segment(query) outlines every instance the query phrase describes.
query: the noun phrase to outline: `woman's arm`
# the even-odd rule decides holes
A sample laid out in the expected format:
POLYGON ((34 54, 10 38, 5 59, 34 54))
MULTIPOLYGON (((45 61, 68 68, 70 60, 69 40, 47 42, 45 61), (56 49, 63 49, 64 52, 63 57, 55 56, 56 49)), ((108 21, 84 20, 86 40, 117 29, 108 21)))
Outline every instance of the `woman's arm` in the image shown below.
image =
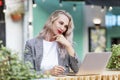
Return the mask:
POLYGON ((73 73, 77 73, 79 69, 80 64, 81 64, 80 60, 78 60, 77 56, 73 57, 69 55, 69 64, 70 68, 75 72, 73 73))
POLYGON ((79 67, 81 63, 78 59, 78 58, 72 46, 73 45, 68 44, 70 45, 66 46, 67 52, 68 50, 69 58, 69 64, 72 70, 76 73, 78 72, 79 68, 79 67))
POLYGON ((69 57, 69 64, 71 68, 75 73, 78 72, 79 64, 80 66, 80 61, 78 59, 76 54, 75 53, 74 49, 69 41, 67 40, 66 39, 63 35, 57 35, 56 37, 56 41, 60 43, 65 46, 66 49, 68 53, 69 57))
POLYGON ((63 47, 64 45, 70 56, 71 55, 72 57, 76 57, 75 56, 74 50, 70 42, 62 35, 56 35, 56 41, 63 45, 63 47))
POLYGON ((24 55, 24 59, 25 63, 30 63, 32 65, 31 67, 33 70, 33 64, 34 66, 33 62, 33 59, 32 48, 29 41, 27 41, 25 47, 24 55))

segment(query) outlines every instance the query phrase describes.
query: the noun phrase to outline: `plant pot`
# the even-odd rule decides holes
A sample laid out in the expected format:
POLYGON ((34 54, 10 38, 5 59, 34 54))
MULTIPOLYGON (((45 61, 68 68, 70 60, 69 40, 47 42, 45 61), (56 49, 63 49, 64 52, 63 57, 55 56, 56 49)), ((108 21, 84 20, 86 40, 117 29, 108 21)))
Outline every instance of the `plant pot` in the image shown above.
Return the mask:
POLYGON ((14 14, 11 14, 11 17, 14 22, 17 22, 21 20, 22 18, 22 14, 18 13, 14 14))

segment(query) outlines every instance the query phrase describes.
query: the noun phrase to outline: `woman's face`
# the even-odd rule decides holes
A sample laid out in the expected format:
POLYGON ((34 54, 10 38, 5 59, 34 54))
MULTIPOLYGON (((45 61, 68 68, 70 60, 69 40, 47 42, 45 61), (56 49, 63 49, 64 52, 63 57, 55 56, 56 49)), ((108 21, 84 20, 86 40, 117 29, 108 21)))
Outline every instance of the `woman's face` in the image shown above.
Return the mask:
POLYGON ((66 31, 68 27, 69 21, 68 17, 63 14, 60 14, 57 20, 54 21, 53 25, 53 29, 52 30, 54 34, 55 35, 62 34, 66 31))

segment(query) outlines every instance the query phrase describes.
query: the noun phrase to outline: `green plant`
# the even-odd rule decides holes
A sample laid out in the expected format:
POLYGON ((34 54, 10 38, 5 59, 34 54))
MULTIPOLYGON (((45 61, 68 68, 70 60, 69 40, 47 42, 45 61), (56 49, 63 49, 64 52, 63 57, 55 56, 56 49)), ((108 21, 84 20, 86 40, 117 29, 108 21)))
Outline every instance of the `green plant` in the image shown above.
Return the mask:
POLYGON ((120 44, 116 44, 112 45, 112 55, 107 66, 108 69, 113 69, 120 70, 120 44))
POLYGON ((15 53, 5 47, 1 46, 0 51, 0 80, 29 80, 34 79, 32 80, 40 78, 46 78, 47 77, 48 79, 49 75, 38 74, 36 71, 32 70, 33 71, 30 70, 31 64, 28 62, 27 64, 23 64, 25 63, 19 59, 17 53, 15 53))

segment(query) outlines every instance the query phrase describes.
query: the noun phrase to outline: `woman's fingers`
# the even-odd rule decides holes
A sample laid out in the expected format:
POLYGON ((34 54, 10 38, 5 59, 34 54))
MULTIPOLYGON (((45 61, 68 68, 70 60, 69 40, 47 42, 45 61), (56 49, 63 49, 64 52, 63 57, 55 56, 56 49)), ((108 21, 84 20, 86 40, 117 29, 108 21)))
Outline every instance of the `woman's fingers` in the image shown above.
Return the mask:
POLYGON ((62 71, 65 71, 65 68, 61 66, 57 66, 58 69, 62 71))
POLYGON ((56 41, 64 45, 64 42, 66 42, 66 38, 62 35, 56 35, 55 38, 56 36, 56 41))
POLYGON ((60 41, 58 40, 64 37, 63 35, 56 35, 52 37, 56 39, 56 41, 60 41))
POLYGON ((64 67, 60 66, 57 66, 53 67, 52 71, 53 75, 57 76, 58 75, 63 74, 65 70, 64 67))

